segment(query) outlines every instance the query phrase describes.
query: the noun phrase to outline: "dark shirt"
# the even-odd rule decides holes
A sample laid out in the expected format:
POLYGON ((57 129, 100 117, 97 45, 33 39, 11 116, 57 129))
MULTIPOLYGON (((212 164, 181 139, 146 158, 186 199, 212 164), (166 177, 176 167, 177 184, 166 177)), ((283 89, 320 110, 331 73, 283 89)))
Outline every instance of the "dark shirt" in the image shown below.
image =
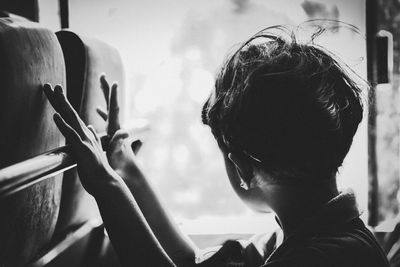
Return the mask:
POLYGON ((275 267, 382 267, 390 266, 382 249, 372 234, 360 219, 354 195, 351 191, 347 191, 334 198, 330 201, 312 217, 305 220, 303 224, 291 235, 285 238, 283 242, 280 246, 276 246, 276 234, 272 235, 266 244, 264 250, 264 254, 260 257, 255 256, 257 250, 251 245, 244 247, 237 241, 229 241, 225 243, 219 251, 199 266, 252 266, 275 267))

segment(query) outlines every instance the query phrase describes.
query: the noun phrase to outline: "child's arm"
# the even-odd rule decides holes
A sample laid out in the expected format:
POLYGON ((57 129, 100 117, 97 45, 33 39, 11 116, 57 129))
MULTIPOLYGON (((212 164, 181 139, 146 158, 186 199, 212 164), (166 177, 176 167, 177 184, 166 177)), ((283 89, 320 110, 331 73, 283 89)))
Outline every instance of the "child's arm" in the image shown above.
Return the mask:
POLYGON ((43 89, 51 104, 59 114, 55 114, 54 119, 59 129, 69 142, 72 152, 78 163, 78 171, 82 184, 87 191, 94 196, 98 204, 103 219, 113 245, 118 255, 123 266, 174 266, 174 264, 163 250, 154 236, 131 193, 117 173, 113 171, 109 164, 105 155, 102 150, 99 139, 91 127, 87 128, 69 103, 63 94, 61 86, 56 86, 53 91, 50 85, 46 84, 43 89))
POLYGON ((138 166, 135 160, 135 156, 130 146, 129 138, 129 134, 123 130, 119 130, 119 125, 117 87, 115 83, 110 88, 104 76, 101 76, 100 80, 103 91, 107 101, 108 112, 98 110, 99 114, 108 122, 108 135, 112 136, 107 153, 108 159, 111 166, 123 179, 137 202, 143 214, 155 235, 171 259, 179 266, 189 266, 195 263, 195 253, 196 247, 187 237, 182 234, 176 224, 170 217, 160 202, 151 185, 138 166))
POLYGON ((156 237, 171 259, 179 266, 189 266, 195 262, 195 256, 196 246, 181 232, 176 224, 162 205, 152 187, 135 161, 135 156, 130 146, 128 134, 122 130, 118 130, 110 142, 110 151, 108 156, 110 164, 117 173, 121 176, 132 193, 139 206, 156 237))

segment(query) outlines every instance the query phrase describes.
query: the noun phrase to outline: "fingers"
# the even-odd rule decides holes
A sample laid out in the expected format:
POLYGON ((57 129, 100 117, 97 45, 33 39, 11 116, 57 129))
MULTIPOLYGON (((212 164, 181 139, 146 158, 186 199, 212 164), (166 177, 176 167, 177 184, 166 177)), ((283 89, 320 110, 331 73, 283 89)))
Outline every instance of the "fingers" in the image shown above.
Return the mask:
POLYGON ((118 98, 118 83, 116 82, 114 82, 111 89, 110 102, 110 110, 115 109, 119 109, 118 98))
POLYGON ((53 91, 50 84, 46 84, 42 87, 46 95, 54 109, 58 112, 68 125, 72 127, 80 136, 82 139, 86 139, 85 129, 85 124, 81 120, 79 116, 66 98, 60 85, 56 85, 53 91))
POLYGON ((61 114, 55 113, 53 116, 55 123, 60 131, 67 140, 69 142, 75 147, 83 143, 79 135, 75 132, 73 128, 68 125, 60 115, 61 114))
POLYGON ((119 112, 120 108, 119 109, 118 98, 118 85, 117 83, 113 83, 111 90, 110 102, 109 111, 109 117, 108 134, 111 136, 118 130, 120 129, 119 112))
POLYGON ((104 74, 101 74, 100 79, 101 87, 106 100, 108 113, 98 108, 97 112, 104 120, 108 120, 108 124, 107 133, 109 136, 113 136, 116 131, 120 129, 119 110, 120 110, 118 100, 118 85, 115 81, 112 85, 111 90, 104 74))
POLYGON ((101 88, 103 92, 106 102, 107 106, 107 110, 109 110, 110 96, 110 88, 108 83, 105 77, 105 74, 103 74, 100 76, 100 80, 101 88))
POLYGON ((107 112, 102 109, 101 107, 97 107, 96 109, 97 113, 101 116, 104 121, 107 121, 108 120, 108 116, 107 112))
POLYGON ((50 103, 53 107, 55 109, 57 108, 54 106, 57 106, 56 103, 57 102, 55 98, 54 92, 50 84, 46 84, 43 86, 43 90, 46 96, 50 103))
POLYGON ((87 127, 92 133, 96 141, 100 144, 101 144, 100 138, 98 136, 96 132, 96 131, 92 125, 88 125, 87 127))
POLYGON ((117 131, 116 132, 112 137, 110 141, 110 143, 113 143, 115 140, 120 139, 124 139, 129 137, 129 133, 125 130, 121 129, 117 131))
POLYGON ((108 148, 107 153, 112 153, 120 142, 121 142, 125 139, 129 137, 129 133, 126 130, 120 129, 113 135, 109 143, 109 147, 108 148))

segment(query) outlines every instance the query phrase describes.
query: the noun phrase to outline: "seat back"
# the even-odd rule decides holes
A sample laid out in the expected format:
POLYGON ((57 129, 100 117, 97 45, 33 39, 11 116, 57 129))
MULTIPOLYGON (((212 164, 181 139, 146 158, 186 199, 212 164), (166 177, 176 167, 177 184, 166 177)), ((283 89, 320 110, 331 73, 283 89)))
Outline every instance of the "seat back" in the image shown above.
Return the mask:
MULTIPOLYGON (((65 69, 62 51, 55 34, 35 23, 25 21, 20 19, 0 18, 0 123, 1 127, 0 136, 0 168, 2 168, 63 145, 65 141, 53 122, 52 117, 54 111, 40 88, 44 83, 59 84, 65 87, 65 69)), ((52 238, 58 216, 61 195, 62 175, 58 175, 54 178, 45 180, 21 191, 0 201, 0 266, 21 266, 36 256, 39 252, 52 238)))
MULTIPOLYGON (((124 72, 121 58, 117 50, 105 43, 97 39, 84 37, 67 30, 63 30, 56 33, 62 48, 64 54, 67 77, 68 97, 71 103, 86 124, 93 125, 97 132, 106 132, 106 122, 96 113, 96 108, 100 106, 106 109, 106 104, 104 96, 100 86, 99 77, 102 72, 106 73, 107 79, 111 82, 115 80, 119 82, 120 99, 122 99, 124 84, 124 72)), ((56 233, 64 233, 70 228, 83 223, 91 218, 98 216, 97 206, 93 198, 83 189, 75 169, 64 173, 63 192, 59 219, 57 225, 56 233)))

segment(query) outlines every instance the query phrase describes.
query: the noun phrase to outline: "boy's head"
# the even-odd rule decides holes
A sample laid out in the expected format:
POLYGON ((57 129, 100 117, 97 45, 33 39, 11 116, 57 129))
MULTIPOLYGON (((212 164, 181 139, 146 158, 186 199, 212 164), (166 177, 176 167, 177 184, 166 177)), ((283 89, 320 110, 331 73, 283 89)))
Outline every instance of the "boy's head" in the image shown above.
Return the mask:
POLYGON ((233 153, 240 155, 261 168, 279 181, 285 178, 304 177, 320 179, 334 176, 349 150, 355 133, 362 118, 363 112, 360 87, 331 55, 314 44, 299 44, 293 35, 283 36, 261 32, 249 40, 227 59, 216 78, 215 89, 203 107, 202 118, 204 123, 209 125, 223 153, 233 153))

